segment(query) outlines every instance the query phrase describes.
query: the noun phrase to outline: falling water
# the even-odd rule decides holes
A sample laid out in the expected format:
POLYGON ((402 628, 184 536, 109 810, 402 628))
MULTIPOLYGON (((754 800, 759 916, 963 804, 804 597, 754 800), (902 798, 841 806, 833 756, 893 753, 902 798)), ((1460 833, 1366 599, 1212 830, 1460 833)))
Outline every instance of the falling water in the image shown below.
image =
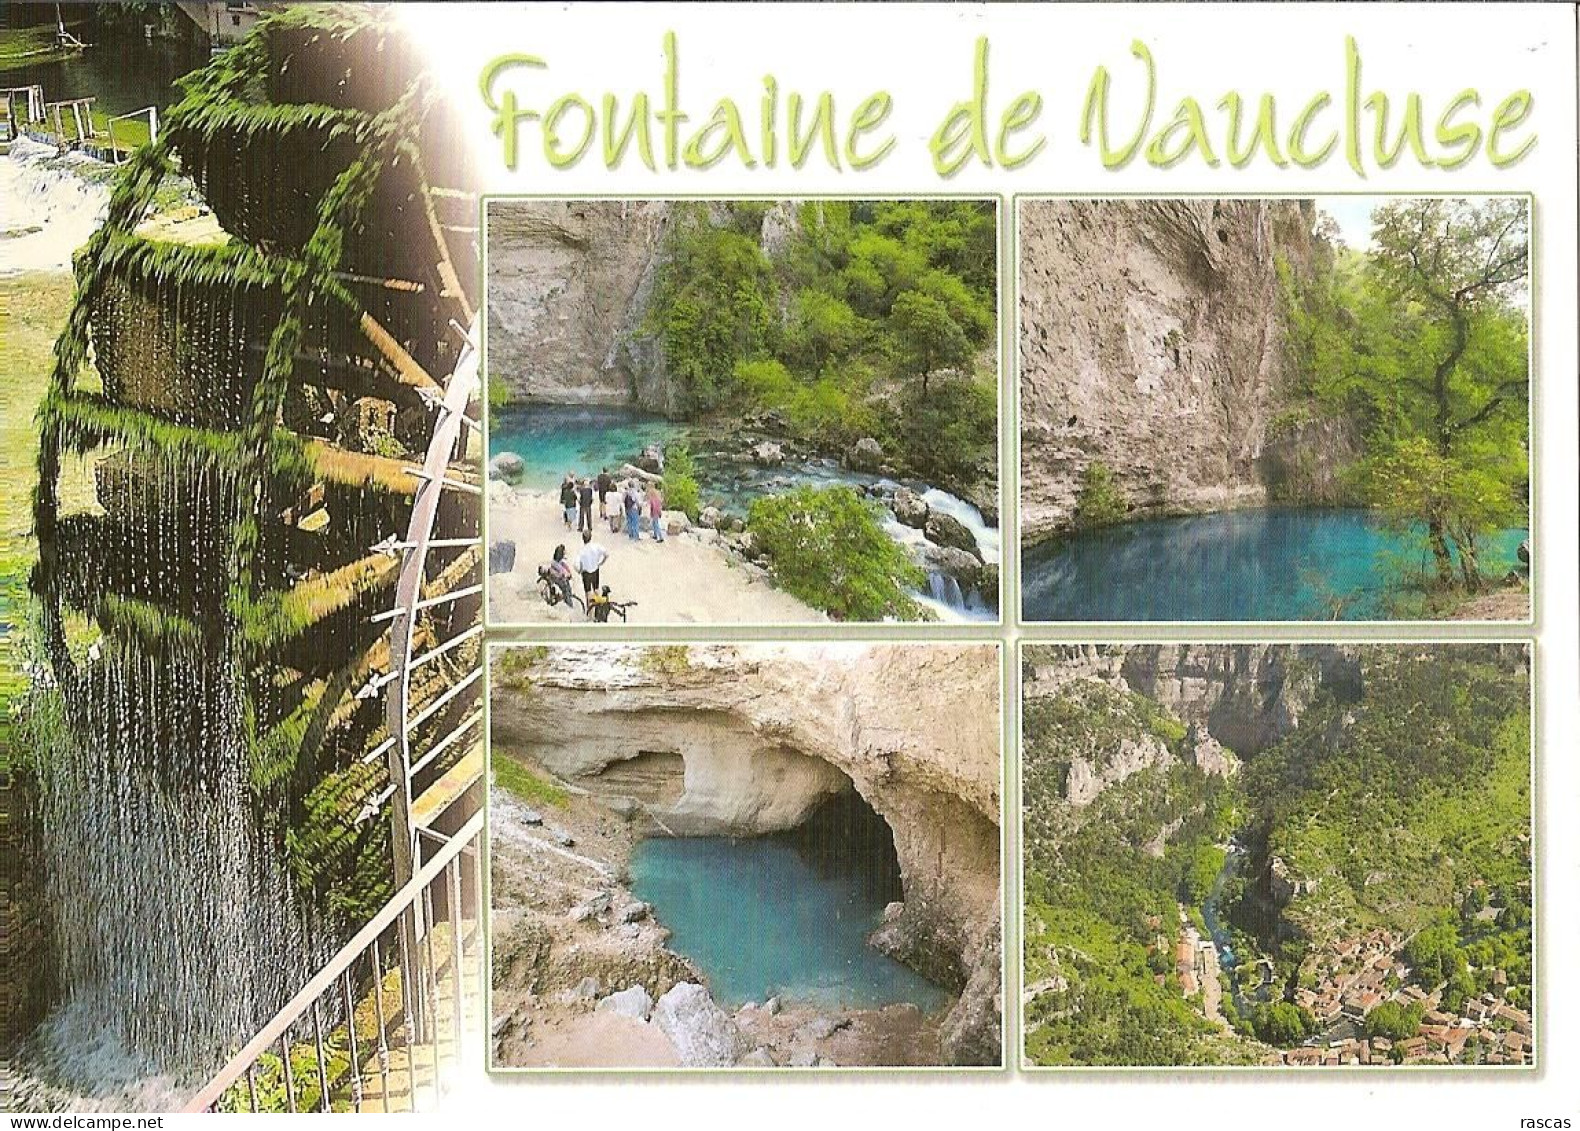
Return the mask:
POLYGON ((991 564, 999 564, 1001 555, 1001 535, 997 526, 987 523, 978 507, 938 488, 927 488, 920 496, 932 511, 949 515, 962 523, 973 535, 984 562, 991 564))
POLYGON ((953 609, 965 609, 966 599, 957 580, 940 571, 931 571, 928 576, 930 596, 933 600, 953 609))
POLYGON ((56 955, 63 1001, 38 1034, 38 1056, 54 1082, 89 1096, 159 1088, 160 1076, 187 1083, 210 1074, 282 1006, 315 966, 306 914, 294 899, 278 853, 268 844, 248 782, 237 686, 215 657, 157 657, 134 647, 109 648, 83 671, 76 731, 44 766, 41 792, 56 955))

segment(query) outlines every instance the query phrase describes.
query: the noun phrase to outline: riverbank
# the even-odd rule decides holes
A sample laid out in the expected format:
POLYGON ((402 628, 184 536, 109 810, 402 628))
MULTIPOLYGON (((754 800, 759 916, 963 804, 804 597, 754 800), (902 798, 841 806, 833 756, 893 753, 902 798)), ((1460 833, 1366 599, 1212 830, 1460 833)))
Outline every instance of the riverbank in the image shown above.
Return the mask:
POLYGON ((826 1009, 773 999, 726 1011, 706 991, 703 976, 690 961, 667 948, 669 933, 630 890, 628 866, 639 837, 633 823, 589 795, 550 784, 537 769, 496 748, 494 765, 508 759, 511 772, 496 775, 490 801, 493 955, 492 1068, 604 1068, 920 1066, 940 1064, 940 1019, 905 1003, 877 1009, 826 1009))
MULTIPOLYGON (((897 480, 883 463, 861 470, 786 441, 765 439, 757 422, 744 420, 733 437, 710 433, 629 409, 602 406, 538 404, 500 409, 490 419, 491 474, 519 494, 531 491, 554 499, 564 474, 584 475, 634 464, 654 471, 663 466, 663 451, 687 450, 698 495, 690 513, 725 532, 718 540, 705 531, 695 536, 723 544, 754 578, 765 561, 751 550, 752 538, 740 536, 755 503, 808 488, 848 487, 867 500, 881 530, 923 574, 907 596, 930 618, 952 623, 997 620, 1001 547, 996 491, 981 506, 920 480, 897 480)), ((543 546, 543 561, 557 541, 543 546)))
MULTIPOLYGON (((594 538, 610 552, 601 572, 600 583, 610 586, 614 601, 637 601, 627 621, 633 624, 804 624, 826 622, 826 614, 775 588, 764 570, 744 560, 727 548, 718 532, 700 528, 672 534, 660 545, 647 534, 634 543, 622 533, 610 533, 605 522, 596 528, 594 538)), ((555 546, 564 544, 572 562, 582 546, 578 534, 565 528, 557 498, 548 492, 518 491, 496 481, 490 483, 489 542, 515 542, 515 568, 508 573, 494 574, 490 581, 490 619, 495 623, 583 623, 581 610, 545 604, 538 592, 536 568, 550 561, 555 546)), ((573 586, 580 597, 580 579, 573 586)))

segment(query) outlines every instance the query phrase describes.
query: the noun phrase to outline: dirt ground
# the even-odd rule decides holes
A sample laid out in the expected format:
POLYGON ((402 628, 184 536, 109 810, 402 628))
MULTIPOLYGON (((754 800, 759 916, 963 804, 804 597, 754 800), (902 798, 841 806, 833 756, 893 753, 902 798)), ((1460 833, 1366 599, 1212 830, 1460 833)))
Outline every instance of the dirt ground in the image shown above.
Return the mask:
MULTIPOLYGON (((826 615, 775 587, 759 572, 744 565, 726 550, 690 535, 671 535, 660 545, 645 534, 637 543, 605 527, 593 537, 610 553, 599 579, 611 587, 614 600, 639 602, 628 614, 629 624, 807 624, 827 621, 826 615)), ((513 540, 517 547, 514 571, 490 577, 490 617, 494 623, 582 623, 583 612, 560 605, 551 608, 539 597, 536 570, 551 559, 555 546, 564 543, 572 563, 581 546, 579 534, 565 528, 557 500, 547 493, 495 491, 489 505, 489 541, 513 540)), ((580 578, 573 583, 577 596, 581 596, 580 578)))

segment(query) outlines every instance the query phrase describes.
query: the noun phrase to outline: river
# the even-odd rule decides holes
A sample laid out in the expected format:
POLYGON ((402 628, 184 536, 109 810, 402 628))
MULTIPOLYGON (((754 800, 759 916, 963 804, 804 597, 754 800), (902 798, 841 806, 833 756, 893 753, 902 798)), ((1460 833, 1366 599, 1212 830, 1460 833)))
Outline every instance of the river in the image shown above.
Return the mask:
POLYGON ((1220 914, 1219 902, 1226 886, 1237 872, 1244 855, 1242 850, 1231 843, 1227 850, 1224 864, 1215 880, 1207 897, 1201 907, 1202 918, 1218 955, 1220 967, 1228 977, 1234 1008, 1240 1017, 1249 1017, 1250 1004, 1244 994, 1236 969, 1238 958, 1234 952, 1232 933, 1220 914))
POLYGON ((90 97, 97 99, 95 109, 111 115, 126 114, 154 105, 162 111, 175 100, 175 80, 209 61, 209 52, 197 36, 178 42, 164 39, 148 40, 132 34, 79 31, 83 36, 98 35, 97 42, 67 58, 0 68, 0 86, 15 87, 38 84, 49 102, 90 97))
MULTIPOLYGON (((1023 555, 1023 615, 1029 621, 1194 621, 1367 620, 1387 618, 1386 596, 1402 581, 1431 567, 1422 536, 1389 528, 1373 512, 1357 509, 1270 508, 1138 521, 1057 538, 1027 547, 1023 555)), ((1500 576, 1516 566, 1516 552, 1527 531, 1511 528, 1486 539, 1482 549, 1482 572, 1500 576)))
MULTIPOLYGON (((520 484, 539 491, 554 490, 567 472, 580 475, 595 474, 604 467, 614 470, 652 444, 664 446, 687 441, 692 432, 683 424, 618 406, 532 405, 490 411, 489 457, 510 451, 525 462, 520 484)), ((996 566, 1001 560, 1001 536, 997 526, 986 522, 977 506, 929 484, 913 480, 897 481, 848 469, 829 458, 788 459, 778 467, 761 467, 742 457, 724 457, 710 453, 711 443, 696 443, 693 448, 703 500, 743 518, 753 499, 805 486, 851 485, 882 501, 902 485, 916 492, 934 512, 950 515, 972 533, 983 561, 996 566)), ((996 621, 998 615, 980 593, 963 591, 953 578, 937 570, 928 570, 928 589, 912 595, 944 620, 996 621)), ((890 507, 883 506, 883 529, 920 560, 929 541, 924 532, 899 522, 890 507)))

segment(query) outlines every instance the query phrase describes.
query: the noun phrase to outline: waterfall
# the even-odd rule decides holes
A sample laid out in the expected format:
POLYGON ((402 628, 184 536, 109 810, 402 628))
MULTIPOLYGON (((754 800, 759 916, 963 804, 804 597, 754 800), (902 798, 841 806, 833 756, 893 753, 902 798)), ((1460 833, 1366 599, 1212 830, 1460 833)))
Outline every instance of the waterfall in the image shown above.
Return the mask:
POLYGON ((41 767, 41 799, 56 956, 64 999, 39 1031, 39 1055, 56 1082, 90 1096, 162 1076, 184 1082, 205 1078, 277 1011, 325 955, 314 953, 306 913, 296 904, 280 853, 269 843, 249 781, 236 684, 215 656, 159 657, 133 647, 112 647, 83 670, 80 689, 68 708, 75 724, 41 767))
POLYGON ((942 572, 934 570, 929 572, 928 577, 930 595, 933 599, 949 608, 962 611, 966 610, 966 599, 957 580, 942 572))
POLYGON ((937 488, 928 488, 921 493, 920 498, 926 502, 931 510, 948 515, 962 523, 974 537, 984 562, 997 565, 1001 559, 1001 535, 997 526, 988 524, 984 519, 979 508, 949 493, 937 488))

